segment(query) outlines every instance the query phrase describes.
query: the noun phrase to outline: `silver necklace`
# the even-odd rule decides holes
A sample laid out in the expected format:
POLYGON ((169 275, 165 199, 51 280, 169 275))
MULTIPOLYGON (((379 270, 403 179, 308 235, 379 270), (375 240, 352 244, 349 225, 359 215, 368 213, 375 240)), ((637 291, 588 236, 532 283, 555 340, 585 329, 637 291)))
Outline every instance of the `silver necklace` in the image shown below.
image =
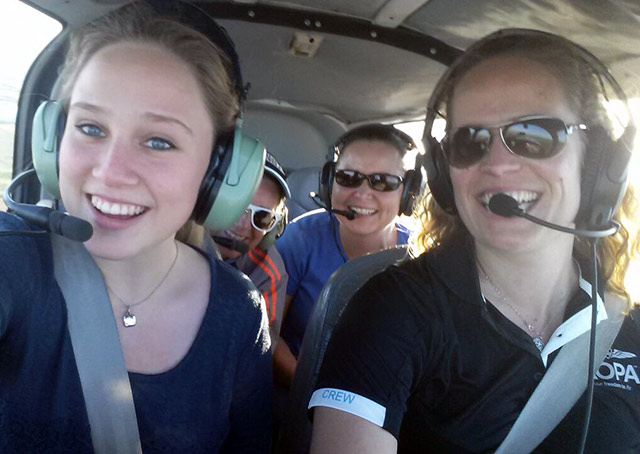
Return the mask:
POLYGON ((122 322, 126 328, 136 326, 137 322, 136 316, 131 312, 131 308, 139 305, 150 299, 153 294, 158 290, 165 281, 173 269, 177 261, 179 253, 179 248, 176 243, 176 253, 171 265, 157 285, 153 288, 149 294, 137 302, 131 303, 126 303, 122 297, 120 297, 107 283, 106 285, 110 292, 124 304, 126 309, 122 317, 122 322))
MULTIPOLYGON (((496 293, 500 298, 516 315, 523 322, 526 327, 530 332, 535 333, 535 337, 532 336, 532 340, 539 351, 542 351, 545 345, 541 333, 537 331, 535 327, 524 318, 521 314, 509 301, 487 274, 484 270, 482 266, 478 263, 478 267, 483 277, 491 286, 496 293)), ((551 318, 545 325, 542 330, 543 333, 551 320, 551 318)))

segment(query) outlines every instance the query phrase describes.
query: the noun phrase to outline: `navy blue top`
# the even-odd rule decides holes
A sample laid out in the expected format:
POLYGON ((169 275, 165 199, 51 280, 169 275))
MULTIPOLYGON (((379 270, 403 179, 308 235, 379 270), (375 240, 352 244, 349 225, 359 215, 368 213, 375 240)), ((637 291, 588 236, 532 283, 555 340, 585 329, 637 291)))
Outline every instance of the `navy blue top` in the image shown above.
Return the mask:
MULTIPOLYGON (((144 453, 270 453, 270 423, 272 376, 267 327, 259 293, 246 277, 222 262, 209 258, 211 273, 210 301, 199 331, 189 351, 177 366, 166 372, 152 375, 129 373, 144 453)), ((93 453, 84 401, 67 326, 66 304, 53 274, 53 261, 49 235, 35 236, 17 234, 0 236, 0 356, 0 453, 93 453)), ((0 230, 29 230, 29 226, 15 216, 0 212, 0 230)))
MULTIPOLYGON (((287 285, 287 295, 293 296, 286 318, 283 322, 280 335, 286 342, 294 356, 298 356, 304 334, 318 295, 329 278, 347 259, 338 231, 339 223, 334 214, 329 214, 323 208, 302 215, 288 225, 282 237, 278 239, 276 246, 282 257, 289 277, 287 285)), ((410 233, 404 225, 396 224, 398 245, 406 244, 410 233)))

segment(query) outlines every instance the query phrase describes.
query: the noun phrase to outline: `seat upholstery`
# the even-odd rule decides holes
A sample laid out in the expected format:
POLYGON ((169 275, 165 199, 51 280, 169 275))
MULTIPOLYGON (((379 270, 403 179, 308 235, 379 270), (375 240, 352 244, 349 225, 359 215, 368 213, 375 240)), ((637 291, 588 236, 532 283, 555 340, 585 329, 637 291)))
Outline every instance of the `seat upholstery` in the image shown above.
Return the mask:
POLYGON ((307 212, 318 208, 309 195, 310 192, 318 193, 319 173, 321 168, 315 167, 306 167, 291 171, 287 177, 287 182, 290 188, 292 196, 286 202, 289 212, 289 219, 291 220, 307 212))
POLYGON ((355 292, 374 275, 394 264, 400 264, 410 257, 407 245, 403 245, 355 258, 347 262, 334 273, 323 287, 310 318, 302 344, 296 371, 289 394, 289 399, 286 414, 280 428, 275 454, 303 454, 309 451, 312 425, 307 414, 308 403, 315 386, 324 354, 333 330, 340 315, 355 292))

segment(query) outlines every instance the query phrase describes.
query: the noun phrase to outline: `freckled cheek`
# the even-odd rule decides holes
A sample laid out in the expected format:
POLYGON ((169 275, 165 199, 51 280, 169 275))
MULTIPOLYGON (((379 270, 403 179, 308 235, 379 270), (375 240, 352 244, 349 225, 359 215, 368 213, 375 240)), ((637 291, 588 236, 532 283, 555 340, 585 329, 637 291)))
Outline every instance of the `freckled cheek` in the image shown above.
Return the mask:
POLYGON ((206 167, 199 167, 193 167, 186 169, 184 173, 177 178, 171 179, 171 175, 167 177, 167 181, 174 181, 169 190, 172 191, 177 192, 176 196, 184 198, 188 198, 191 209, 195 205, 204 176, 205 175, 206 167))
POLYGON ((562 196, 566 199, 565 203, 569 206, 568 209, 573 210, 573 209, 577 210, 579 206, 581 197, 581 185, 580 176, 569 178, 565 178, 559 177, 557 181, 558 186, 561 190, 562 196))
POLYGON ((576 159, 568 159, 546 169, 549 180, 557 182, 560 185, 566 190, 574 190, 580 188, 582 178, 583 170, 581 162, 576 159))
POLYGON ((449 168, 451 169, 450 174, 452 186, 454 194, 455 204, 460 205, 464 204, 465 195, 467 188, 471 187, 470 179, 469 175, 467 171, 453 168, 449 168))
POLYGON ((63 196, 67 193, 75 188, 80 189, 84 179, 90 174, 92 168, 91 153, 83 152, 70 140, 62 140, 60 151, 59 162, 59 174, 60 188, 63 196))
POLYGON ((562 184, 569 196, 576 199, 574 203, 579 204, 581 195, 581 190, 583 173, 584 157, 585 149, 581 142, 579 150, 568 149, 566 154, 560 156, 565 158, 562 166, 555 169, 562 184))
POLYGON ((348 197, 356 190, 343 187, 334 182, 331 193, 331 199, 332 205, 344 204, 348 197))
POLYGON ((166 197, 175 201, 178 206, 187 204, 192 208, 195 204, 201 184, 203 178, 198 175, 180 174, 176 174, 174 169, 174 172, 159 173, 154 175, 155 187, 159 194, 165 194, 166 197))
POLYGON ((373 192, 373 197, 379 205, 383 206, 387 208, 392 208, 394 209, 398 207, 400 202, 400 198, 402 193, 402 188, 396 189, 398 190, 387 192, 373 192))
POLYGON ((470 177, 468 169, 460 169, 449 167, 450 171, 450 178, 453 188, 461 190, 463 188, 468 185, 468 180, 469 182, 470 177))

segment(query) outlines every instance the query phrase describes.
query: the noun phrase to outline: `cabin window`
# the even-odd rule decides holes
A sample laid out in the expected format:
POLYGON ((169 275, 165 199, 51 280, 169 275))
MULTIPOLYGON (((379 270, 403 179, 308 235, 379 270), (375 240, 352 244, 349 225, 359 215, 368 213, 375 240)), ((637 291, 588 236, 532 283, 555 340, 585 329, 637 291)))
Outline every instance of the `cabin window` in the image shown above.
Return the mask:
MULTIPOLYGON (((14 146, 14 136, 18 97, 25 77, 30 66, 42 49, 61 31, 62 27, 59 22, 33 8, 17 0, 5 1, 0 3, 0 57, 3 61, 0 65, 0 194, 4 194, 6 188, 11 179, 12 173, 14 146)), ((6 206, 0 196, 0 210, 6 210, 6 206)))

